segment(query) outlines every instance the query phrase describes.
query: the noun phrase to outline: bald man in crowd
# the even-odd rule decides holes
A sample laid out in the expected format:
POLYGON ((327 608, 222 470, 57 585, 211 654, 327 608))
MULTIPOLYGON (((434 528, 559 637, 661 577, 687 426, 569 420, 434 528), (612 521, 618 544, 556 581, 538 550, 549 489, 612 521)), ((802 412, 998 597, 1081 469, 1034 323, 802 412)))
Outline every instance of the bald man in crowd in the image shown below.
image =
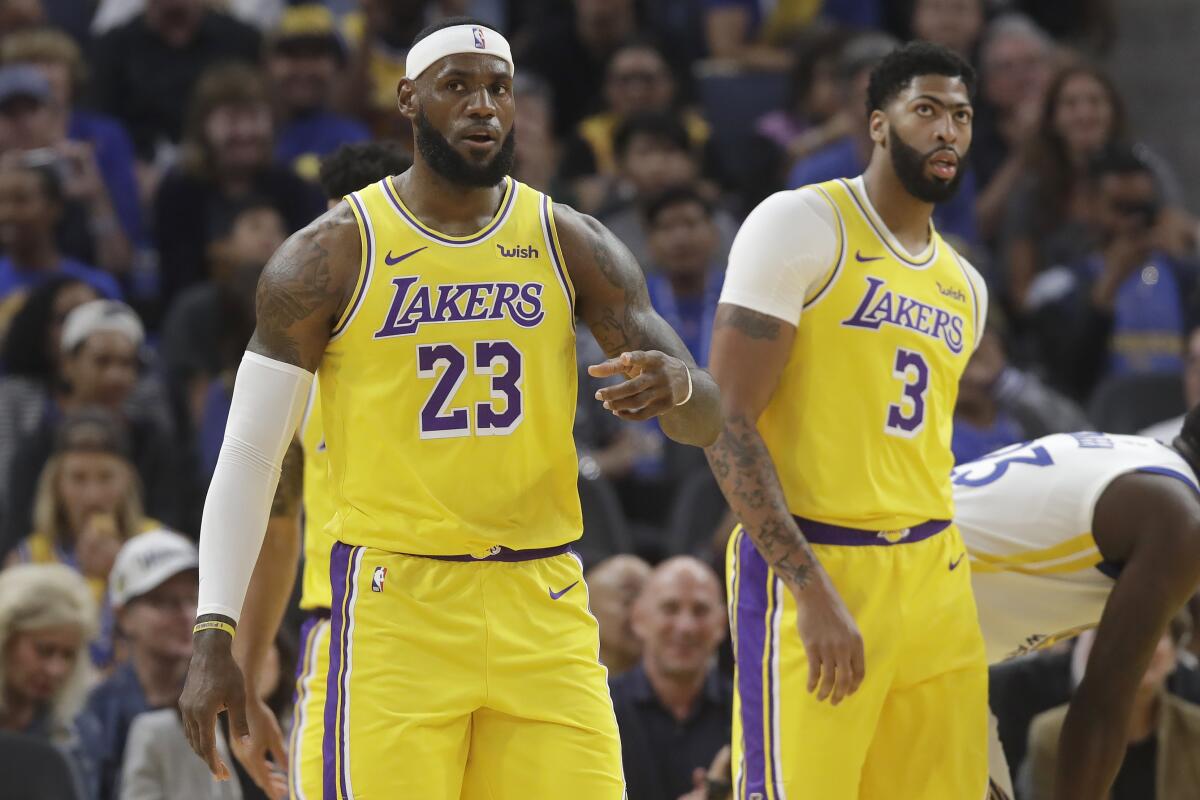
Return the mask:
POLYGON ((657 800, 681 798, 711 779, 715 790, 728 789, 728 769, 715 781, 705 775, 731 735, 732 687, 717 671, 716 652, 727 633, 727 618, 719 579, 710 567, 691 556, 679 556, 663 562, 653 572, 633 606, 632 630, 642 645, 642 659, 626 673, 609 681, 621 735, 623 759, 629 800, 657 800))
POLYGON ((631 620, 633 605, 651 574, 651 567, 639 557, 621 553, 604 560, 587 572, 586 579, 588 586, 590 607, 599 624, 600 660, 607 668, 611 677, 624 673, 637 663, 642 653, 641 641, 634 635, 631 620))

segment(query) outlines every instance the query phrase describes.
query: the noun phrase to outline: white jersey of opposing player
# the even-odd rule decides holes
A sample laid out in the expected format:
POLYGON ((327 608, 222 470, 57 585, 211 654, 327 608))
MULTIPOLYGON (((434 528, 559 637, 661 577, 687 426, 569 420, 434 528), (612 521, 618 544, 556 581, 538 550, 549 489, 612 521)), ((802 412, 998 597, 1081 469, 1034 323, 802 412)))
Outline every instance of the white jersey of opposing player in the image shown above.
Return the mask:
POLYGON ((1117 477, 1134 472, 1159 473, 1180 479, 1199 491, 1195 474, 1178 452, 1150 438, 1090 433, 1058 434, 1006 448, 955 468, 952 475, 956 520, 969 554, 973 585, 990 664, 1048 646, 1097 625, 1120 567, 1104 562, 1091 533, 1095 506, 1106 487, 1117 477))

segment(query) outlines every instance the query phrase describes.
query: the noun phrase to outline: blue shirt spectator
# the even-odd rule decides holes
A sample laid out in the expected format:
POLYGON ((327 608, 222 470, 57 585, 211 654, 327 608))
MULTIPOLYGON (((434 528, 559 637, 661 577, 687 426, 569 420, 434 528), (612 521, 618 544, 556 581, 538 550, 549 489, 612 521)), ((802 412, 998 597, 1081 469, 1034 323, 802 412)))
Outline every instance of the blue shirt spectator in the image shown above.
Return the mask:
POLYGON ((90 143, 94 149, 96 160, 111 202, 123 229, 131 242, 141 243, 144 238, 141 209, 135 170, 135 159, 132 141, 119 122, 104 115, 82 111, 74 111, 69 118, 67 136, 70 140, 90 143))
MULTIPOLYGON (((852 137, 845 137, 795 164, 789 175, 788 188, 794 188, 840 178, 850 178, 861 174, 867 166, 860 153, 857 141, 852 137)), ((969 244, 978 244, 978 231, 975 216, 976 183, 973 169, 968 167, 954 196, 948 201, 936 207, 933 216, 934 223, 940 234, 954 236, 969 244)))
POLYGON ((276 160, 281 164, 289 167, 300 176, 309 180, 316 180, 320 160, 343 144, 357 143, 370 139, 370 133, 366 126, 356 120, 326 111, 319 111, 309 115, 299 116, 281 125, 277 137, 275 153, 276 160))
POLYGON ((69 258, 61 257, 58 261, 56 268, 49 270, 35 268, 31 269, 18 265, 8 256, 0 256, 0 298, 6 297, 16 291, 30 290, 39 286, 51 277, 64 277, 77 279, 89 285, 105 298, 114 299, 121 299, 121 291, 118 283, 113 276, 69 258))

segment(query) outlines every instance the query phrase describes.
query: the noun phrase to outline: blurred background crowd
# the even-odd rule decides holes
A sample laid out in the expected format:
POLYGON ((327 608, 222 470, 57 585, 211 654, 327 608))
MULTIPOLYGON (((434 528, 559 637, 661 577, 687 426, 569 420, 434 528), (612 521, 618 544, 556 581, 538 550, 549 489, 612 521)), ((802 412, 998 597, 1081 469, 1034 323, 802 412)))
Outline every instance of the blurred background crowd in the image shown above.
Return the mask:
MULTIPOLYGON (((703 365, 729 245, 743 216, 769 193, 862 172, 870 152, 864 99, 870 68, 898 42, 920 37, 954 48, 980 72, 973 145, 959 195, 936 210, 935 225, 987 278, 993 299, 987 332, 961 383, 953 445, 959 461, 1050 432, 1090 429, 1174 437, 1184 410, 1200 402, 1200 150, 1194 147, 1200 8, 1182 0, 325 0, 0 0, 0 561, 0 775, 28 774, 30 798, 260 798, 251 780, 215 785, 187 747, 174 709, 188 661, 197 582, 194 539, 229 408, 233 375, 253 328, 256 278, 279 243, 350 189, 345 177, 366 159, 395 174, 407 167, 412 133, 395 109, 395 91, 413 35, 442 16, 468 13, 506 32, 516 55, 516 178, 601 219, 644 265, 652 302, 703 365)), ((717 797, 727 774, 731 672, 720 553, 733 523, 699 451, 675 445, 653 424, 619 424, 582 392, 575 428, 586 533, 581 544, 621 728, 631 800, 717 797)), ((1200 678, 1187 615, 1180 616, 1146 677, 1115 798, 1200 797, 1200 678)), ((1056 725, 1086 663, 1087 639, 993 669, 992 701, 1022 798, 1048 798, 1056 725)), ((286 728, 292 703, 296 616, 275 642, 275 670, 259 689, 286 728)), ((578 342, 581 383, 600 350, 584 330, 578 342)))

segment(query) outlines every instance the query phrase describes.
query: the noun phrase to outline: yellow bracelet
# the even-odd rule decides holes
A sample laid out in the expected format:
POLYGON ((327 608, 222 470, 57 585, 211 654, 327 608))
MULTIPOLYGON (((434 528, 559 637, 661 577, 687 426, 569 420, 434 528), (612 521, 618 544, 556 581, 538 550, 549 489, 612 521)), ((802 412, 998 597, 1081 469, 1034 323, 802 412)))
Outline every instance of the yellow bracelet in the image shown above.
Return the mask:
POLYGON ((235 629, 233 625, 222 621, 213 620, 196 623, 192 632, 197 633, 206 630, 222 630, 229 634, 231 638, 235 636, 235 629))

